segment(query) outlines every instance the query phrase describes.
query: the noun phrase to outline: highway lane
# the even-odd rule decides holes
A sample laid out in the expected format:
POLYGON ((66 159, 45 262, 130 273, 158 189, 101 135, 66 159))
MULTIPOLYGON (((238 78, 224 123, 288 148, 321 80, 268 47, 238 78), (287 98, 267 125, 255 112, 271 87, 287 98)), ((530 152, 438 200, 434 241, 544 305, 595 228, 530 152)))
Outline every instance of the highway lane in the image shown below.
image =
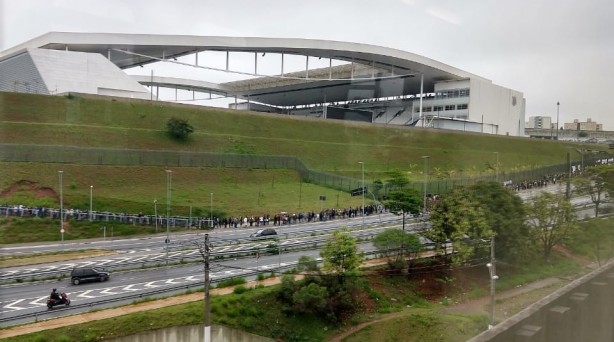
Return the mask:
MULTIPOLYGON (((180 293, 184 292, 189 288, 202 287, 204 278, 202 262, 184 265, 177 265, 161 268, 112 273, 109 282, 97 282, 81 284, 77 286, 71 285, 69 280, 14 284, 0 287, 0 316, 8 318, 23 314, 38 314, 40 318, 58 317, 64 315, 85 312, 90 310, 130 303, 139 295, 148 297, 147 293, 151 291, 175 288, 177 290, 164 294, 180 293), (61 306, 51 310, 46 309, 46 299, 54 286, 59 291, 68 293, 72 307, 85 304, 85 307, 74 308, 61 306), (86 305, 107 300, 106 304, 90 307, 86 305), (132 298, 124 299, 128 296, 132 298)), ((233 277, 244 277, 249 280, 255 278, 257 273, 267 273, 293 267, 301 255, 308 255, 315 258, 319 258, 319 250, 310 250, 297 252, 283 253, 279 255, 264 255, 242 259, 229 258, 212 260, 211 265, 211 278, 214 283, 222 279, 233 277)), ((16 320, 2 324, 4 326, 34 321, 33 316, 20 320, 16 320)), ((374 251, 372 244, 367 242, 359 245, 359 249, 368 252, 374 251)))
MULTIPOLYGON (((158 233, 157 235, 129 238, 112 238, 94 240, 41 243, 35 243, 3 246, 0 254, 5 256, 12 255, 40 253, 51 253, 65 251, 92 249, 101 249, 121 251, 134 250, 150 251, 156 249, 165 248, 166 233, 158 233)), ((278 233, 298 234, 313 230, 334 229, 344 226, 353 227, 358 227, 362 225, 362 217, 354 217, 354 218, 312 222, 278 226, 269 225, 260 227, 220 228, 210 231, 212 238, 227 240, 243 240, 249 238, 249 235, 264 227, 277 229, 278 233)), ((389 213, 365 216, 365 225, 373 225, 400 220, 399 216, 389 213)), ((175 245, 180 245, 192 239, 194 234, 202 231, 176 233, 170 232, 171 248, 175 245)))
MULTIPOLYGON (((2 286, 0 297, 0 315, 4 317, 13 317, 20 314, 37 312, 46 317, 65 314, 64 310, 58 310, 48 313, 45 304, 48 293, 53 286, 69 293, 74 305, 91 303, 105 299, 117 300, 132 295, 146 295, 148 291, 177 287, 181 287, 180 291, 184 291, 190 286, 202 286, 202 265, 196 263, 187 265, 176 265, 171 267, 128 272, 114 272, 110 282, 85 284, 78 286, 71 286, 69 280, 33 283, 25 283, 2 286)), ((259 258, 231 259, 215 260, 212 264, 212 280, 232 276, 241 276, 254 277, 257 268, 262 272, 274 270, 278 267, 290 267, 302 254, 317 257, 320 245, 312 250, 296 252, 285 252, 280 256, 263 255, 259 258)), ((313 232, 323 232, 343 226, 358 228, 362 226, 362 218, 356 218, 344 222, 332 221, 277 227, 282 243, 293 243, 297 239, 290 236, 293 234, 310 238, 316 238, 313 232)), ((260 227, 220 230, 210 232, 210 237, 218 243, 223 253, 232 254, 232 250, 223 248, 237 248, 241 245, 224 245, 230 242, 243 240, 260 227)), ((135 245, 133 239, 118 241, 123 248, 131 244, 134 249, 125 249, 123 254, 112 262, 120 264, 126 261, 126 255, 136 258, 153 259, 152 252, 165 256, 163 235, 155 248, 142 248, 135 245)), ((387 213, 382 221, 377 215, 365 218, 365 226, 381 222, 389 224, 398 223, 401 218, 387 213)), ((179 234, 172 239, 179 241, 185 246, 196 237, 195 233, 179 234)), ((356 229, 355 234, 373 235, 385 228, 379 227, 364 232, 356 229)), ((94 265, 98 263, 111 264, 103 257, 82 261, 94 265)), ((130 303, 133 298, 110 302, 106 306, 115 306, 119 303, 130 303)), ((361 243, 361 248, 368 251, 374 249, 370 243, 361 243)), ((81 312, 90 308, 68 309, 70 313, 81 312)), ((580 215, 592 213, 591 207, 581 210, 580 215)), ((588 203, 586 199, 576 199, 576 204, 588 203)), ((74 263, 69 263, 62 266, 74 267, 74 263)), ((58 265, 50 264, 42 266, 58 267, 58 265)), ((191 251, 173 251, 187 254, 191 251)), ((422 226, 423 222, 416 225, 422 226)))
MULTIPOLYGON (((25 266, 4 268, 0 270, 0 282, 5 282, 19 278, 28 280, 33 277, 48 277, 67 273, 75 267, 90 267, 94 266, 115 269, 135 268, 149 266, 162 265, 166 263, 166 252, 162 249, 147 252, 139 251, 131 251, 127 253, 110 256, 101 256, 65 262, 49 263, 25 266)), ((267 249, 268 245, 280 243, 282 250, 293 250, 311 248, 316 248, 328 239, 328 234, 338 228, 330 229, 326 228, 320 230, 316 229, 294 234, 281 231, 278 236, 279 242, 272 240, 259 240, 255 241, 247 239, 239 240, 243 243, 230 244, 228 239, 216 239, 210 235, 213 247, 212 256, 227 255, 236 255, 243 256, 267 249)), ((191 235, 191 240, 184 241, 183 248, 170 250, 168 255, 170 263, 177 263, 181 260, 186 261, 201 259, 196 243, 202 242, 203 234, 198 235, 191 235)), ((373 226, 368 226, 364 229, 356 226, 352 231, 353 236, 359 238, 370 238, 389 227, 394 226, 396 220, 391 220, 389 224, 373 226)), ((407 229, 411 229, 412 223, 406 223, 407 229)))

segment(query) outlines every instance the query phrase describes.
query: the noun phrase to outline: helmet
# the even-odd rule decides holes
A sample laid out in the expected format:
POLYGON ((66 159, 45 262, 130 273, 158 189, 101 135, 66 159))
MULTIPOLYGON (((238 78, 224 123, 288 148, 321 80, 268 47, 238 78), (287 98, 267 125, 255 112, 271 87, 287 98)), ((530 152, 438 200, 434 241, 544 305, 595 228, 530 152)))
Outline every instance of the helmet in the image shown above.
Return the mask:
POLYGON ((53 288, 52 291, 55 292, 58 290, 55 288, 53 288))

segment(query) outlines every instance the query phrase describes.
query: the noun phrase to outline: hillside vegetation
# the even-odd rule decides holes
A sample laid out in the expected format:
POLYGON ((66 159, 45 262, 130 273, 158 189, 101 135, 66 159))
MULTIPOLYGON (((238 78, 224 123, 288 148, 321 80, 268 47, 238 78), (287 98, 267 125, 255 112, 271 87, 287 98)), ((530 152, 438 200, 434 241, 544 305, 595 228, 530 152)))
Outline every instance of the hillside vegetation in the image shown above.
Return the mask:
MULTIPOLYGON (((468 177, 494 174, 495 152, 499 152, 499 171, 503 173, 539 166, 563 163, 570 144, 547 141, 402 127, 395 127, 267 114, 257 114, 205 107, 101 97, 71 96, 46 96, 30 94, 0 93, 0 143, 53 145, 131 149, 185 151, 298 156, 309 168, 360 179, 362 175, 360 160, 364 162, 364 170, 367 181, 386 180, 386 172, 397 169, 405 171, 410 181, 424 180, 422 156, 429 155, 430 178, 468 177), (182 118, 195 128, 187 142, 172 141, 165 133, 166 122, 172 117, 182 118)), ((93 185, 93 210, 103 210, 153 213, 153 199, 164 203, 166 194, 166 167, 122 166, 99 166, 33 163, 2 163, 0 171, 0 201, 4 203, 20 203, 28 205, 53 205, 59 202, 58 170, 63 170, 64 198, 67 206, 88 209, 91 185, 93 185), (40 188, 51 190, 41 194, 40 188)), ((257 215, 282 211, 317 211, 321 208, 356 206, 361 204, 361 199, 338 191, 302 182, 295 170, 266 170, 186 168, 173 168, 172 205, 175 213, 187 215, 191 207, 199 213, 208 212, 211 206, 216 213, 257 215), (326 196, 326 202, 319 201, 320 196, 326 196)))

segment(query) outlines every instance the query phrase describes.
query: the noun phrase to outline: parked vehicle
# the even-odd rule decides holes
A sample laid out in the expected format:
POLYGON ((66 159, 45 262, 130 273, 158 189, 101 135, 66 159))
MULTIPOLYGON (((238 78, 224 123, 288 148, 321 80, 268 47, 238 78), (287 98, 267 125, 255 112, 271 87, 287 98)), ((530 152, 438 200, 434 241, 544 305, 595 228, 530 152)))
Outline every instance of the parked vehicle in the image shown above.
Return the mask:
POLYGON ((109 273, 105 270, 100 268, 91 267, 89 268, 76 268, 72 270, 71 275, 71 282, 73 285, 77 285, 83 282, 96 281, 107 281, 110 277, 109 273))
POLYGON ((277 232, 273 229, 272 228, 268 228, 266 229, 261 229, 250 235, 251 238, 268 238, 277 236, 277 232))
POLYGON ((48 309, 52 309, 54 306, 61 305, 69 306, 71 302, 71 300, 70 300, 65 292, 61 292, 59 295, 59 299, 52 298, 48 298, 47 303, 47 305, 48 309))

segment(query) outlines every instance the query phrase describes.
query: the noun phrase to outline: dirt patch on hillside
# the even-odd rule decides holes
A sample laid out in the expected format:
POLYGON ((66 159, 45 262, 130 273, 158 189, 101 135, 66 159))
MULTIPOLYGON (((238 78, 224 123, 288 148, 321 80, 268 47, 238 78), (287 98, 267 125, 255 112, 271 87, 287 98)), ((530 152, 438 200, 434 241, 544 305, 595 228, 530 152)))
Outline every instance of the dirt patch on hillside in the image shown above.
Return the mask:
POLYGON ((41 186, 38 182, 27 180, 21 180, 14 183, 0 192, 0 198, 5 197, 10 197, 18 193, 26 193, 32 195, 37 198, 50 198, 56 201, 60 201, 59 196, 54 189, 45 186, 41 186))

